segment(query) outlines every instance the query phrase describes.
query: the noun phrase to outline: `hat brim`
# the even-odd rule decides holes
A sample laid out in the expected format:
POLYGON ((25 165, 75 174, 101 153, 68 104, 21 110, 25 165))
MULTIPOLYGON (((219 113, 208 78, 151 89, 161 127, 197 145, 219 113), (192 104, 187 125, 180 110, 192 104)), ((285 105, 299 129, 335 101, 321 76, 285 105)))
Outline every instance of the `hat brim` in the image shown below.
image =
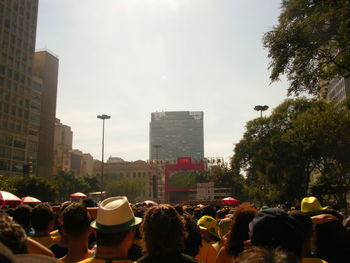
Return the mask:
POLYGON ((143 220, 143 219, 138 217, 134 217, 133 219, 125 223, 117 225, 110 225, 112 226, 102 225, 100 224, 95 220, 91 222, 90 226, 96 230, 97 232, 106 233, 117 233, 126 231, 137 225, 139 225, 143 220))
POLYGON ((305 214, 306 215, 315 215, 322 214, 326 211, 330 209, 329 208, 328 206, 324 207, 321 207, 321 209, 309 211, 302 211, 301 209, 301 213, 305 214))
POLYGON ((219 239, 220 241, 221 239, 217 233, 210 231, 206 228, 202 226, 199 226, 200 229, 205 230, 211 235, 219 239))

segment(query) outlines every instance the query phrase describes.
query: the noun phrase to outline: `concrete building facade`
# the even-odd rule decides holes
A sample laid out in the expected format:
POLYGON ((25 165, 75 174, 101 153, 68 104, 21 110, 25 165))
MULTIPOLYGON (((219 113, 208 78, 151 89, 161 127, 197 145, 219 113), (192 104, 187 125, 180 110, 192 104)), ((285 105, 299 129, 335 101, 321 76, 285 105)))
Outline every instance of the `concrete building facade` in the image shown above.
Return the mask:
POLYGON ((171 111, 167 112, 152 112, 151 115, 149 145, 149 160, 159 160, 176 162, 177 158, 184 157, 189 157, 196 161, 203 160, 204 158, 204 142, 203 119, 203 112, 199 111, 171 111))
MULTIPOLYGON (((137 199, 137 201, 142 201, 152 199, 151 192, 152 191, 150 182, 152 177, 156 172, 156 170, 150 166, 147 162, 140 160, 132 162, 125 161, 118 157, 110 157, 104 165, 104 176, 110 178, 114 176, 122 176, 127 177, 131 179, 145 179, 145 186, 143 192, 137 199)), ((101 173, 101 161, 95 160, 94 164, 93 175, 98 177, 101 173)))
POLYGON ((340 104, 344 102, 349 97, 350 91, 350 78, 338 78, 330 81, 328 89, 327 98, 328 101, 333 101, 337 104, 340 104))
POLYGON ((31 96, 32 84, 32 65, 35 46, 38 6, 38 0, 14 1, 6 0, 8 1, 0 1, 0 175, 22 175, 23 171, 23 165, 36 157, 37 152, 36 135, 31 138, 29 136, 31 96))
POLYGON ((71 159, 70 154, 72 150, 73 133, 70 126, 62 124, 59 119, 56 119, 55 124, 54 147, 54 174, 58 174, 59 171, 63 171, 67 172, 71 170, 71 159))
MULTIPOLYGON (((56 108, 58 73, 59 60, 56 56, 47 51, 35 52, 33 63, 33 71, 34 75, 42 80, 40 99, 41 99, 40 123, 39 134, 37 164, 37 175, 47 177, 53 175, 54 171, 53 169, 54 165, 54 142, 55 130, 56 108)), ((32 100, 36 99, 32 95, 32 100)))

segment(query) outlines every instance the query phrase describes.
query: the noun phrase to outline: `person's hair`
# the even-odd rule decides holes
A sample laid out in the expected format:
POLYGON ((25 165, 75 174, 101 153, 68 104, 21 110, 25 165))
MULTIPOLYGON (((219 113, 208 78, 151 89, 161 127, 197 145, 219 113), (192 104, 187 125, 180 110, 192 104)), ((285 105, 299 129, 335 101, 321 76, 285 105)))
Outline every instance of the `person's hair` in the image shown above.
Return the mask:
POLYGON ((181 205, 179 204, 178 204, 174 206, 175 210, 177 211, 180 216, 183 216, 183 209, 181 205))
POLYGON ((69 205, 69 206, 65 208, 62 214, 63 218, 63 228, 66 233, 73 236, 79 236, 87 231, 87 230, 90 226, 90 217, 85 206, 82 204, 76 203, 74 203, 69 205))
POLYGON ((320 224, 315 226, 316 238, 315 244, 316 248, 316 252, 317 256, 328 262, 337 263, 344 262, 344 258, 350 258, 350 238, 345 228, 339 220, 336 220, 322 224, 320 224))
POLYGON ((241 253, 239 255, 235 260, 235 263, 299 263, 299 260, 294 254, 278 249, 269 250, 261 247, 252 247, 245 250, 241 253))
POLYGON ((97 246, 111 247, 118 246, 126 237, 129 232, 134 230, 130 229, 129 230, 121 232, 113 233, 103 233, 96 231, 96 242, 97 246))
POLYGON ((218 234, 221 239, 223 239, 223 238, 231 229, 232 224, 233 220, 230 218, 225 218, 218 221, 218 234))
POLYGON ((4 219, 0 219, 0 241, 6 246, 15 254, 22 254, 27 253, 27 249, 26 236, 24 229, 18 224, 13 221, 12 220, 3 218, 4 219))
POLYGON ((197 209, 196 207, 193 211, 193 215, 196 220, 199 220, 202 216, 202 209, 197 207, 197 209))
POLYGON ((39 204, 33 208, 31 215, 31 220, 32 226, 36 232, 39 232, 47 230, 50 221, 54 219, 54 215, 52 210, 50 206, 48 204, 44 203, 43 204, 39 204))
POLYGON ((185 215, 184 217, 185 223, 185 227, 187 235, 185 239, 185 247, 183 252, 188 255, 195 257, 199 252, 201 246, 202 240, 200 230, 196 222, 191 216, 185 215))
POLYGON ((217 211, 216 214, 216 218, 219 219, 224 219, 226 215, 228 212, 228 210, 226 209, 221 209, 217 211))
POLYGON ((209 205, 207 206, 205 206, 202 210, 202 216, 210 216, 214 218, 216 218, 216 211, 214 207, 209 205))
POLYGON ((19 205, 13 210, 12 214, 13 220, 17 222, 19 224, 24 228, 29 228, 31 223, 31 215, 32 209, 30 206, 26 205, 19 205))
POLYGON ((96 205, 93 199, 91 198, 86 198, 82 200, 82 202, 85 206, 86 207, 96 207, 96 205))
POLYGON ((145 216, 144 221, 141 227, 141 231, 144 244, 144 249, 146 253, 152 256, 163 256, 165 255, 183 251, 184 247, 185 229, 184 222, 183 220, 172 206, 168 205, 159 205, 149 209, 145 216))
POLYGON ((228 255, 236 257, 239 253, 243 251, 245 246, 243 242, 249 239, 249 224, 253 219, 258 210, 250 205, 249 203, 242 203, 236 210, 234 214, 230 232, 225 246, 227 251, 228 255))

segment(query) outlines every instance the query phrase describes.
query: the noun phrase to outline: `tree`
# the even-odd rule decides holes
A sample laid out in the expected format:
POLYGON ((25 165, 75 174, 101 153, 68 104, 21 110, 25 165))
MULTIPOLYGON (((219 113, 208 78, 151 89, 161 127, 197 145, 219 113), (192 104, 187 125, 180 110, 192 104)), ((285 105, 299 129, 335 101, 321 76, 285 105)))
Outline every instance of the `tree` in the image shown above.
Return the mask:
POLYGON ((15 194, 20 197, 28 196, 32 196, 39 199, 44 202, 51 202, 55 200, 57 194, 57 190, 55 186, 49 179, 43 177, 29 176, 31 177, 24 176, 26 177, 17 177, 13 178, 14 195, 15 194))
POLYGON ((274 26, 271 31, 264 34, 263 41, 264 45, 269 51, 268 56, 271 60, 269 67, 272 71, 270 77, 273 82, 278 80, 281 75, 286 74, 290 84, 288 91, 289 95, 293 94, 297 95, 303 92, 316 95, 322 86, 328 83, 329 80, 340 77, 350 78, 350 0, 283 0, 278 25, 274 26))
POLYGON ((57 196, 59 201, 64 201, 68 199, 70 194, 74 193, 75 192, 81 192, 86 193, 90 191, 91 187, 89 183, 83 178, 76 178, 73 173, 74 172, 68 172, 60 171, 58 175, 53 177, 52 180, 53 184, 55 185, 58 190, 58 196, 57 196))
POLYGON ((238 174, 235 174, 233 170, 228 168, 224 166, 217 166, 212 169, 210 181, 211 180, 213 181, 216 188, 230 188, 231 196, 236 198, 240 200, 243 198, 243 184, 244 180, 242 176, 238 174))
POLYGON ((107 191, 110 196, 115 196, 124 195, 128 197, 129 201, 133 202, 136 201, 137 197, 138 197, 142 196, 145 188, 146 183, 146 179, 144 178, 130 178, 123 176, 118 176, 113 179, 109 179, 107 184, 107 191))
MULTIPOLYGON (((251 201, 262 203, 299 200, 310 193, 310 175, 317 173, 325 178, 332 177, 333 181, 321 179, 322 185, 327 185, 333 189, 332 193, 340 203, 344 203, 346 195, 349 190, 350 164, 349 156, 350 140, 350 117, 349 110, 345 108, 339 108, 321 101, 302 99, 287 100, 276 108, 269 117, 255 119, 247 123, 246 130, 242 139, 235 147, 235 153, 232 160, 232 166, 236 174, 240 174, 245 177, 246 186, 245 190, 251 201)), ((315 192, 321 188, 314 188, 315 192)))
POLYGON ((0 175, 0 188, 2 191, 13 192, 15 191, 14 184, 14 182, 13 178, 4 176, 2 175, 0 175))

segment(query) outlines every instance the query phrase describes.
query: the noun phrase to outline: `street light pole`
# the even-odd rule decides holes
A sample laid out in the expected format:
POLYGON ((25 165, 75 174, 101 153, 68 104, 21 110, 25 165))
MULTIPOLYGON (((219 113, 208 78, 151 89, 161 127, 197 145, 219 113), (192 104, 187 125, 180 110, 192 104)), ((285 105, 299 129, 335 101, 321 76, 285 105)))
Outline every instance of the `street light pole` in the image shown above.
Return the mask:
POLYGON ((153 176, 152 180, 153 188, 153 196, 158 202, 158 184, 159 170, 159 158, 158 153, 160 147, 161 149, 161 145, 152 145, 153 148, 155 148, 156 154, 156 176, 153 176))
POLYGON ((102 114, 97 116, 98 119, 102 119, 103 123, 102 136, 102 155, 101 172, 101 198, 102 198, 104 187, 104 137, 105 121, 106 119, 110 119, 112 117, 105 114, 102 114))
POLYGON ((255 109, 253 110, 260 111, 261 115, 260 116, 262 119, 262 112, 267 110, 269 107, 270 106, 265 105, 263 106, 261 105, 257 105, 253 108, 255 109))

